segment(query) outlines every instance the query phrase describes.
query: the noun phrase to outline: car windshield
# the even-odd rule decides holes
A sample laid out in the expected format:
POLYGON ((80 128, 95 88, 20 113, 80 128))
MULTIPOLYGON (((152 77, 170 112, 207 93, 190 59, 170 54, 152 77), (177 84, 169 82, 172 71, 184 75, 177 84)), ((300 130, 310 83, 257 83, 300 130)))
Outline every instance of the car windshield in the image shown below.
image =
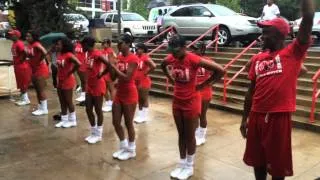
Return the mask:
POLYGON ((69 21, 85 21, 86 20, 83 16, 79 15, 72 15, 68 14, 66 15, 65 16, 66 20, 69 21))
POLYGON ((145 20, 141 15, 135 14, 122 14, 122 17, 123 21, 145 21, 145 20))
POLYGON ((234 11, 226 7, 218 5, 210 5, 212 6, 208 6, 208 7, 212 12, 215 16, 231 16, 236 15, 238 14, 234 11))

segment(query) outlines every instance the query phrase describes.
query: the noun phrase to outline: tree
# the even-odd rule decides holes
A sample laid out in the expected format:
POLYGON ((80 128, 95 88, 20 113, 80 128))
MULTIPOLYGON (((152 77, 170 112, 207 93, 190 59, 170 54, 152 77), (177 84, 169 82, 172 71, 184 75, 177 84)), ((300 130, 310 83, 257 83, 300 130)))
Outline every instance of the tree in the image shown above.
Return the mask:
POLYGON ((148 12, 147 7, 147 6, 150 1, 151 0, 131 0, 130 7, 128 8, 130 11, 135 12, 141 15, 146 18, 148 17, 149 10, 148 12))
POLYGON ((12 9, 15 11, 16 23, 17 28, 19 29, 24 33, 30 29, 38 31, 41 35, 49 32, 64 32, 66 33, 71 31, 71 25, 66 24, 66 20, 62 14, 67 13, 74 11, 73 7, 69 5, 67 0, 20 0, 19 2, 13 1, 12 9))

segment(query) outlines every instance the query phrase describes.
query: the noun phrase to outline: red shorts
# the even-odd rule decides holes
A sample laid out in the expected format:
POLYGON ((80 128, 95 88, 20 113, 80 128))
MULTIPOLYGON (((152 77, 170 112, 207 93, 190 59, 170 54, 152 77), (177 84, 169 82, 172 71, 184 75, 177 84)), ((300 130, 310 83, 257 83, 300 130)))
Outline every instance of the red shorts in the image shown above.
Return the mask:
POLYGON ((250 115, 248 125, 247 139, 246 148, 244 156, 244 161, 247 165, 255 167, 267 167, 268 174, 277 177, 293 176, 292 159, 291 136, 291 131, 292 127, 291 122, 291 112, 269 113, 263 113, 251 112, 250 115))
POLYGON ((87 64, 83 63, 82 63, 79 68, 78 71, 82 72, 86 72, 87 70, 87 64))
POLYGON ((96 79, 88 79, 88 81, 86 87, 86 93, 90 94, 92 96, 104 96, 106 92, 106 86, 105 82, 103 78, 98 79, 94 78, 96 79))
POLYGON ((193 118, 198 117, 200 116, 201 110, 201 100, 200 93, 196 93, 196 94, 193 98, 185 100, 178 99, 174 97, 173 100, 173 113, 177 112, 181 112, 182 111, 183 113, 189 115, 185 117, 188 117, 193 118))
POLYGON ((28 88, 31 81, 32 71, 30 66, 28 65, 30 64, 20 64, 18 65, 14 65, 14 69, 16 80, 17 88, 23 91, 26 91, 28 88))
POLYGON ((144 78, 135 80, 136 84, 136 85, 140 90, 140 88, 145 89, 149 89, 151 88, 151 84, 152 84, 151 80, 149 76, 147 76, 144 78))
POLYGON ((44 62, 40 63, 37 67, 32 67, 32 77, 37 78, 41 78, 39 77, 45 78, 49 78, 49 69, 48 65, 44 62))
POLYGON ((213 93, 212 88, 213 87, 209 86, 207 87, 206 87, 200 91, 201 100, 204 101, 211 101, 213 93))
POLYGON ((68 77, 66 78, 61 79, 63 78, 58 78, 58 83, 57 85, 59 86, 56 86, 60 89, 65 90, 73 89, 76 85, 76 81, 74 76, 73 74, 68 77))
POLYGON ((113 101, 113 103, 118 104, 122 104, 127 105, 136 104, 138 101, 138 92, 136 86, 130 86, 126 88, 125 87, 126 91, 121 91, 119 87, 116 93, 115 97, 113 101))

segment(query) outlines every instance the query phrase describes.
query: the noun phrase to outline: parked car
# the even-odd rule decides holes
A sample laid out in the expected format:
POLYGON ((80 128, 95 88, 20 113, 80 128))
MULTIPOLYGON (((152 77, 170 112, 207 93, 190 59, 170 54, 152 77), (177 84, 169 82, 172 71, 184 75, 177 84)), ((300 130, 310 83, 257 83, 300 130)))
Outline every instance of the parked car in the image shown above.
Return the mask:
MULTIPOLYGON (((312 30, 312 35, 316 36, 319 41, 320 37, 320 12, 316 12, 314 18, 314 20, 312 30)), ((293 31, 295 35, 298 33, 299 29, 302 19, 303 18, 300 18, 296 20, 295 19, 293 27, 293 31)))
POLYGON ((162 10, 164 16, 166 14, 171 10, 177 8, 177 6, 163 6, 161 7, 156 7, 151 9, 149 13, 148 20, 150 22, 156 22, 157 18, 159 15, 159 10, 162 10))
MULTIPOLYGON (((234 40, 239 40, 243 42, 251 41, 257 38, 261 33, 261 29, 257 25, 257 18, 246 16, 241 15, 230 9, 226 7, 220 5, 212 4, 193 4, 189 5, 183 5, 169 12, 164 17, 164 24, 161 30, 163 30, 172 26, 177 33, 183 36, 195 38, 201 35, 205 32, 211 27, 215 25, 220 24, 219 33, 219 39, 218 43, 221 45, 226 45, 234 40)), ((167 38, 171 35, 171 33, 167 33, 167 38)))
POLYGON ((67 23, 72 24, 74 29, 78 29, 79 30, 83 33, 88 33, 89 31, 89 21, 84 15, 80 14, 64 14, 64 17, 67 23))
MULTIPOLYGON (((132 35, 133 37, 138 38, 146 38, 154 36, 157 32, 157 28, 155 23, 149 22, 145 20, 142 16, 136 13, 124 12, 123 13, 122 11, 120 21, 121 19, 121 32, 124 33, 128 33, 132 35)), ((119 19, 117 11, 112 11, 101 15, 100 18, 104 20, 104 22, 107 27, 111 27, 113 37, 116 37, 118 34, 118 23, 119 19)))

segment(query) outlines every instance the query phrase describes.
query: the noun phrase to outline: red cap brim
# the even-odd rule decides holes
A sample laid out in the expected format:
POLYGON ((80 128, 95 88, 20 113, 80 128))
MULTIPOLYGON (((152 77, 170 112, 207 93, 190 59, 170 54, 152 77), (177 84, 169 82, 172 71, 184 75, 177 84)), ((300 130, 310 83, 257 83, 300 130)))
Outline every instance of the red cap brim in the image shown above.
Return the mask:
POLYGON ((272 26, 272 22, 268 21, 261 21, 263 22, 259 22, 257 23, 258 27, 263 28, 263 27, 272 26))

